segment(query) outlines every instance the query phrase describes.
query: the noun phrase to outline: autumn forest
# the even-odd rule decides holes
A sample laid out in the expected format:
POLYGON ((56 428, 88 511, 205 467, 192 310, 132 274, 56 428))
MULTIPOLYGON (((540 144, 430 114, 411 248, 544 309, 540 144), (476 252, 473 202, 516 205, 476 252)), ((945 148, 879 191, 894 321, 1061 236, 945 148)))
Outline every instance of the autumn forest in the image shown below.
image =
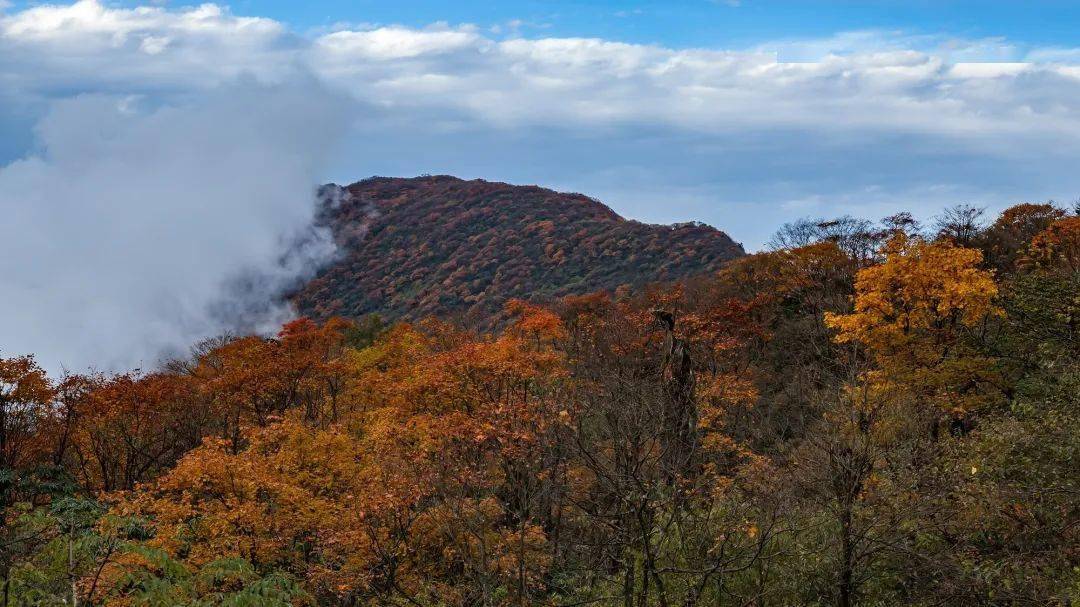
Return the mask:
MULTIPOLYGON (((272 336, 226 335, 193 345, 189 354, 140 372, 46 374, 29 353, 0 352, 0 606, 520 606, 677 607, 827 605, 1076 605, 1080 603, 1080 211, 1050 204, 1019 204, 992 218, 975 207, 956 206, 921 224, 904 212, 877 223, 849 217, 784 224, 765 251, 724 260, 719 253, 691 277, 554 297, 507 296, 489 324, 408 314, 298 318, 272 336)), ((465 286, 469 269, 459 259, 444 269, 465 286)), ((643 238, 644 228, 621 228, 610 238, 643 238)), ((572 231, 549 221, 538 229, 572 231)), ((434 289, 424 310, 438 308, 434 289)))

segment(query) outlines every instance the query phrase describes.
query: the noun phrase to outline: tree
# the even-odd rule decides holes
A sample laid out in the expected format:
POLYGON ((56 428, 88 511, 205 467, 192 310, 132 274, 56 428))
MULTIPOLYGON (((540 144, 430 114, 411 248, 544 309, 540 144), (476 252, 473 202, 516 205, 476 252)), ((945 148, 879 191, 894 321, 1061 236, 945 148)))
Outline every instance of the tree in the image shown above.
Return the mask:
POLYGON ((1004 210, 986 232, 983 247, 987 262, 993 267, 1002 272, 1013 270, 1016 262, 1022 257, 1034 236, 1046 228, 1052 223, 1064 217, 1064 211, 1049 203, 1040 204, 1022 203, 1004 210))
POLYGON ((919 531, 918 557, 897 560, 903 585, 912 592, 911 600, 963 605, 1068 604, 1076 601, 1076 568, 1080 563, 1080 553, 1066 546, 1080 545, 1080 493, 1075 472, 1080 456, 1080 341, 1077 337, 1080 278, 1076 272, 1036 264, 1004 280, 999 301, 1005 313, 994 333, 993 350, 1001 360, 1008 362, 1009 407, 986 412, 980 418, 976 433, 946 441, 938 458, 924 468, 915 492, 902 502, 912 514, 907 524, 919 531))
MULTIPOLYGON (((167 373, 154 373, 145 375, 123 374, 110 377, 83 378, 79 380, 93 387, 64 392, 64 420, 58 430, 68 443, 65 459, 74 475, 78 477, 85 488, 95 491, 131 490, 139 483, 151 480, 174 464, 184 453, 198 445, 209 422, 207 409, 201 406, 193 384, 188 378, 167 373)), ((63 385, 71 387, 71 379, 63 385)))
POLYGON ((1052 223, 1032 239, 1026 258, 1027 262, 1038 267, 1046 269, 1060 269, 1065 272, 1080 272, 1080 217, 1070 216, 1058 220, 1052 223))
POLYGON ((800 219, 795 222, 785 224, 773 235, 768 244, 773 250, 797 249, 820 243, 833 243, 848 256, 860 262, 865 262, 872 258, 882 236, 869 220, 843 216, 832 220, 818 219, 800 219))
POLYGON ((994 303, 997 287, 990 272, 978 268, 983 256, 978 250, 958 247, 946 242, 930 242, 897 234, 885 245, 885 262, 859 271, 856 279, 854 313, 842 315, 826 313, 826 323, 837 331, 838 343, 862 343, 879 367, 867 373, 867 379, 879 385, 909 391, 952 418, 954 430, 961 429, 964 415, 1000 398, 992 361, 975 350, 969 342, 987 318, 1001 314, 994 303))
MULTIPOLYGON (((37 429, 42 420, 46 419, 53 394, 53 389, 45 373, 30 356, 0 359, 0 538, 3 548, 0 552, 0 575, 3 579, 2 606, 9 605, 13 553, 21 549, 26 538, 7 524, 10 508, 21 498, 26 498, 27 486, 25 475, 42 457, 48 447, 39 441, 37 429)), ((29 491, 31 499, 36 492, 32 486, 29 491)))
MULTIPOLYGON (((355 352, 346 366, 351 379, 338 424, 311 418, 301 397, 279 418, 244 427, 241 440, 209 439, 158 481, 117 504, 115 513, 152 520, 153 537, 134 551, 157 550, 195 571, 223 557, 244 559, 261 575, 281 570, 302 580, 318 597, 344 604, 363 598, 464 605, 506 594, 525 605, 540 588, 551 558, 544 523, 549 523, 560 464, 549 451, 552 436, 565 427, 564 410, 545 387, 559 381, 561 360, 551 346, 563 333, 557 316, 536 307, 513 304, 519 320, 499 338, 478 338, 434 324, 431 335, 404 325, 391 330, 363 351, 355 352)), ((318 335, 310 325, 295 325, 282 332, 281 347, 300 349, 286 357, 285 389, 295 396, 305 388, 290 387, 290 369, 311 369, 321 360, 305 341, 318 335)))
POLYGON ((45 373, 29 355, 15 358, 0 359, 0 471, 14 471, 28 465, 38 453, 40 445, 35 445, 36 426, 46 415, 53 396, 53 389, 45 373))
POLYGON ((732 578, 754 564, 777 529, 773 512, 754 512, 754 497, 768 464, 732 437, 728 423, 739 409, 751 406, 756 396, 744 362, 744 340, 756 333, 756 324, 750 321, 752 307, 733 299, 688 299, 682 290, 656 288, 637 299, 614 301, 602 295, 567 299, 561 312, 568 329, 566 346, 574 403, 569 494, 562 541, 571 563, 587 572, 580 588, 568 588, 567 600, 629 605, 696 605, 735 596, 732 578))
POLYGON ((970 247, 976 244, 982 232, 982 227, 980 220, 986 209, 968 205, 958 205, 946 209, 936 220, 937 238, 949 241, 958 246, 965 247, 970 247))

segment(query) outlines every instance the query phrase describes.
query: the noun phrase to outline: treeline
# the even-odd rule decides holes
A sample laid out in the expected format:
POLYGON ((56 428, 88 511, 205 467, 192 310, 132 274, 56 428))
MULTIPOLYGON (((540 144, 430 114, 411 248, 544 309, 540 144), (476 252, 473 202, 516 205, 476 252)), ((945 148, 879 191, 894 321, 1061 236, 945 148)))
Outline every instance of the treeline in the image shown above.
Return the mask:
POLYGON ((291 322, 275 338, 227 337, 197 345, 189 356, 149 373, 68 376, 53 382, 27 357, 0 359, 0 571, 3 605, 210 606, 362 605, 463 606, 526 605, 661 607, 799 605, 1074 605, 1080 595, 1080 217, 1049 204, 1023 204, 986 224, 977 208, 956 207, 925 229, 904 213, 875 224, 849 218, 784 225, 771 251, 741 258, 702 278, 630 292, 571 297, 549 308, 513 301, 503 330, 483 335, 436 320, 385 327, 378 319, 291 322))

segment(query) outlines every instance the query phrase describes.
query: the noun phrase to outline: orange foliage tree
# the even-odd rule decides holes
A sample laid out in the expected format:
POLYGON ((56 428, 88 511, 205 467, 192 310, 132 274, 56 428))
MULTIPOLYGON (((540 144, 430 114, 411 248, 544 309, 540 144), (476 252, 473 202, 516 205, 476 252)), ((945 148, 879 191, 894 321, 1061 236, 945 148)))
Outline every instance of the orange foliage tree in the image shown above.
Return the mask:
POLYGON ((1080 216, 1071 216, 1057 220, 1033 238, 1028 251, 1027 262, 1041 268, 1061 268, 1067 271, 1080 272, 1080 216))
POLYGON ((87 489, 108 491, 134 488, 136 484, 152 479, 171 466, 188 450, 199 444, 205 427, 209 425, 208 412, 200 408, 191 382, 187 378, 167 373, 156 373, 143 376, 125 374, 112 377, 69 377, 62 386, 65 423, 60 428, 66 437, 65 457, 72 471, 87 489))
POLYGON ((1063 218, 1066 214, 1063 210, 1049 203, 1022 203, 1004 210, 982 237, 987 258, 991 265, 1000 271, 1012 271, 1016 262, 1020 260, 1032 239, 1051 224, 1063 218))
POLYGON ((37 427, 41 420, 46 418, 54 392, 48 378, 31 356, 0 359, 0 468, 10 470, 19 468, 29 463, 43 446, 36 442, 37 427))
MULTIPOLYGON (((522 304, 512 305, 519 322, 497 338, 478 338, 444 328, 400 325, 347 361, 350 387, 341 395, 340 423, 315 423, 301 405, 288 410, 280 422, 269 418, 244 430, 242 442, 212 438, 183 458, 177 467, 151 486, 122 499, 114 512, 147 517, 155 534, 150 543, 196 569, 217 558, 242 557, 263 571, 285 570, 301 578, 320 595, 345 601, 364 596, 392 596, 405 601, 469 604, 476 600, 475 592, 506 593, 526 605, 551 561, 544 527, 559 471, 547 438, 565 428, 567 413, 556 398, 562 363, 552 344, 563 336, 559 320, 549 312, 522 304)), ((145 563, 133 552, 110 563, 106 577, 116 580, 145 563)), ((324 359, 307 354, 287 357, 287 369, 299 370, 324 359)), ((282 331, 282 345, 311 332, 303 325, 282 331)), ((286 384, 270 384, 274 390, 300 391, 287 371, 277 374, 286 384)), ((242 376, 240 395, 250 403, 249 376, 242 376)))

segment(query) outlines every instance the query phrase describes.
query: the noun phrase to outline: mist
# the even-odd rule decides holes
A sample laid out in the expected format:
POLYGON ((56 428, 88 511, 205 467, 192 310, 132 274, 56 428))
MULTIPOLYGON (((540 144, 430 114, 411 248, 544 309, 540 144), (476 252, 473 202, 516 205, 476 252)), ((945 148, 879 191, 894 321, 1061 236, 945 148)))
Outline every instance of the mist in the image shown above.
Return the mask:
POLYGON ((51 373, 88 370, 113 371, 152 367, 163 357, 185 351, 193 342, 225 332, 271 331, 293 314, 280 295, 333 257, 334 247, 328 234, 313 226, 316 186, 347 120, 347 103, 314 83, 270 86, 240 81, 217 88, 192 100, 163 104, 138 97, 87 95, 54 102, 35 128, 35 151, 0 169, 0 274, 5 278, 0 307, 0 357, 30 353, 51 373))

